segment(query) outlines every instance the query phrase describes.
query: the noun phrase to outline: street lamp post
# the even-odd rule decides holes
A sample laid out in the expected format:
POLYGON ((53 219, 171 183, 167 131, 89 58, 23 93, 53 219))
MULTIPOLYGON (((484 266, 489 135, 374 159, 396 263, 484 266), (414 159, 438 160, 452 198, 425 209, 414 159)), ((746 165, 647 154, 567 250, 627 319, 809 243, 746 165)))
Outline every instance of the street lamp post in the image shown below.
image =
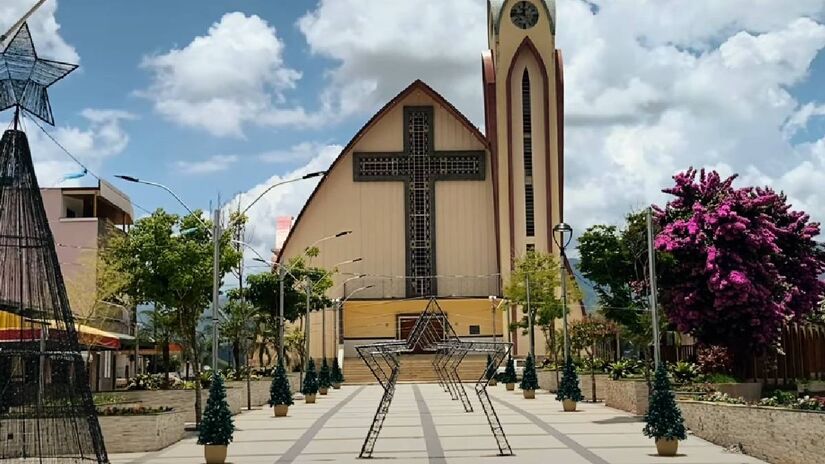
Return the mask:
MULTIPOLYGON (((218 369, 218 336, 219 332, 218 321, 219 292, 220 284, 220 249, 221 227, 220 223, 221 211, 219 207, 213 211, 213 226, 212 230, 213 252, 213 271, 212 320, 213 324, 212 333, 213 344, 212 355, 212 369, 218 369)), ((153 186, 167 192, 206 228, 206 224, 173 190, 162 184, 155 182, 140 179, 136 177, 125 175, 116 175, 116 177, 129 182, 153 186)), ((326 171, 310 172, 300 177, 276 183, 267 188, 257 197, 240 213, 238 217, 243 217, 248 210, 266 194, 275 188, 284 185, 325 175, 326 171)))
POLYGON ((571 226, 563 222, 553 227, 553 239, 560 251, 560 269, 561 285, 562 301, 563 323, 563 339, 565 364, 570 357, 569 348, 568 323, 567 288, 566 263, 566 259, 565 250, 572 239, 573 230, 571 226))

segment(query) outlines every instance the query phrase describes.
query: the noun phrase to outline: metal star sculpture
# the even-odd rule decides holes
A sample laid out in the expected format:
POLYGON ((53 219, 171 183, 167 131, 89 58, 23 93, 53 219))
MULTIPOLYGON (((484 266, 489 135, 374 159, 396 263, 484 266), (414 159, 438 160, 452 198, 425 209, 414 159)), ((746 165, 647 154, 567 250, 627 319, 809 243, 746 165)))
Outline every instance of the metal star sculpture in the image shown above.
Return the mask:
POLYGON ((10 41, 0 57, 0 112, 15 106, 20 108, 37 117, 50 125, 54 125, 53 115, 47 92, 47 88, 76 69, 78 65, 38 58, 27 23, 24 23, 10 41))

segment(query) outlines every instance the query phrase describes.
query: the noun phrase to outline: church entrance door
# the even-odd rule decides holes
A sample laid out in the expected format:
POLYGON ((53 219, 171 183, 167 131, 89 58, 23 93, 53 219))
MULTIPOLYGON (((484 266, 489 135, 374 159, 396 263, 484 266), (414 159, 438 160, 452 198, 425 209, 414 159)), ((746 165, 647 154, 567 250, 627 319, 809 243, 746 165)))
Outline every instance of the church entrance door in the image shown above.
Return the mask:
MULTIPOLYGON (((397 316, 397 331, 398 339, 402 340, 406 340, 409 336, 414 326, 420 315, 411 315, 407 316, 397 316)), ((445 325, 443 316, 439 316, 438 318, 431 321, 431 323, 439 341, 444 340, 445 336, 445 325)), ((423 340, 415 346, 412 352, 414 354, 420 354, 425 352, 420 345, 424 345, 423 340)))

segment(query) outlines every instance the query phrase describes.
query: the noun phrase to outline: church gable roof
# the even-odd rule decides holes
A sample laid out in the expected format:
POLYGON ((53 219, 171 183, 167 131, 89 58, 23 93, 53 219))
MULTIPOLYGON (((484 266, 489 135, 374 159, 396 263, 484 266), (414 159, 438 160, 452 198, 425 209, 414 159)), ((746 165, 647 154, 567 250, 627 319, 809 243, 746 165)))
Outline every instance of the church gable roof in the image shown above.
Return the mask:
POLYGON ((283 244, 282 251, 277 259, 280 262, 289 244, 291 239, 298 228, 300 222, 313 200, 324 185, 329 175, 349 152, 355 147, 378 122, 418 89, 427 95, 454 117, 484 146, 489 148, 489 141, 471 121, 434 89, 421 80, 417 79, 392 99, 369 119, 343 149, 327 170, 327 173, 316 186, 299 213, 289 234, 283 244))

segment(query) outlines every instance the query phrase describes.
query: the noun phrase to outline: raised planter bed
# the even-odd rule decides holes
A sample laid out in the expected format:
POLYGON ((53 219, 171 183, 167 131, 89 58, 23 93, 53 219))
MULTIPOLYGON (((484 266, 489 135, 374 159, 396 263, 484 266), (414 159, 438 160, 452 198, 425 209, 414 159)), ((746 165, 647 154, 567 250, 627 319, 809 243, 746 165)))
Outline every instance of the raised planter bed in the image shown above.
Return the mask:
POLYGON ((746 454, 776 464, 806 464, 821 462, 823 453, 822 433, 825 428, 825 413, 776 408, 695 401, 678 401, 687 426, 697 436, 722 446, 740 446, 746 454))
POLYGON ((647 383, 643 380, 617 380, 607 379, 605 387, 605 404, 610 407, 623 410, 638 415, 642 415, 646 413, 649 405, 649 392, 647 383))
POLYGON ((99 420, 107 451, 111 453, 122 453, 145 452, 160 450, 184 438, 184 431, 185 413, 173 410, 169 412, 143 415, 113 416, 100 416, 99 420))
POLYGON ((812 380, 810 381, 797 381, 797 388, 799 393, 825 393, 825 381, 812 380))
MULTIPOLYGON (((540 389, 546 390, 553 393, 557 391, 558 387, 556 379, 556 371, 552 370, 537 370, 537 376, 540 389)), ((579 373, 580 387, 583 395, 586 401, 591 401, 592 397, 592 380, 589 373, 579 373)), ((596 399, 603 402, 606 398, 606 389, 607 381, 610 380, 610 376, 606 374, 596 374, 596 399)), ((558 376, 561 377, 561 371, 558 376)))

